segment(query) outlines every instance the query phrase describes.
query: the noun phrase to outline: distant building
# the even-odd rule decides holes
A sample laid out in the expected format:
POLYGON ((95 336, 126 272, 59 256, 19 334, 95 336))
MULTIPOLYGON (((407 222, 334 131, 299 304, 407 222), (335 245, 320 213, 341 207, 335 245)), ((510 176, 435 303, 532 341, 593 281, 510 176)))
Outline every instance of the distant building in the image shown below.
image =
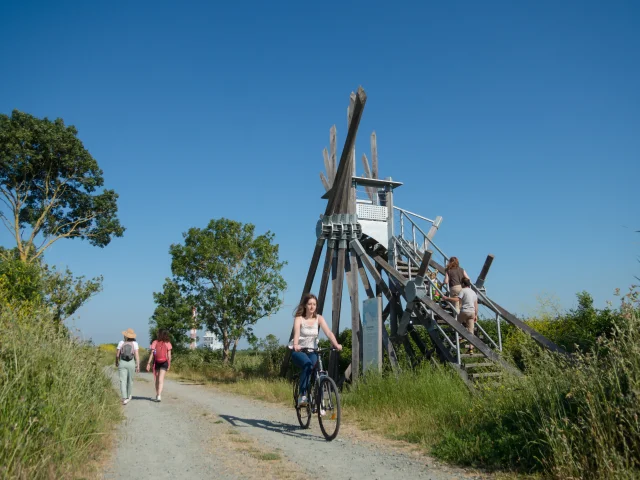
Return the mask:
POLYGON ((217 336, 211 332, 207 331, 203 337, 203 346, 212 350, 220 350, 223 346, 222 342, 220 342, 217 336))

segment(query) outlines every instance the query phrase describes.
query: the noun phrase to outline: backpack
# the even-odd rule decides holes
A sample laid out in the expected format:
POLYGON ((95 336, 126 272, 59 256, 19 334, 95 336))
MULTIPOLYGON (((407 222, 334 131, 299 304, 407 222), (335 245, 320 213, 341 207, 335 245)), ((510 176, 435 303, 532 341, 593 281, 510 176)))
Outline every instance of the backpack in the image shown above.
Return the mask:
POLYGON ((120 351, 120 359, 125 361, 129 361, 133 360, 135 356, 133 343, 129 342, 125 342, 122 347, 120 351))
POLYGON ((155 362, 158 363, 163 363, 167 361, 168 360, 167 347, 166 343, 165 342, 158 341, 156 342, 155 355, 155 362))

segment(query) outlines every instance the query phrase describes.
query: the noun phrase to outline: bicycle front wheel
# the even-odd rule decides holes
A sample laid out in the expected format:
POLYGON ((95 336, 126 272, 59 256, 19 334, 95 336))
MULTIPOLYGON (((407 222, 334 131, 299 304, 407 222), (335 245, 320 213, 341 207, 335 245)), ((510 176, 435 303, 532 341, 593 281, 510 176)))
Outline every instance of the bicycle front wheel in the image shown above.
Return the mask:
POLYGON ((294 400, 294 406, 296 410, 296 414, 300 425, 303 429, 309 428, 312 414, 309 404, 305 406, 298 406, 299 388, 298 377, 294 381, 294 394, 293 392, 294 400))
POLYGON ((329 377, 324 377, 320 382, 318 396, 317 408, 319 424, 322 432, 327 441, 333 440, 337 435, 339 430, 341 417, 341 411, 340 396, 335 382, 329 377))

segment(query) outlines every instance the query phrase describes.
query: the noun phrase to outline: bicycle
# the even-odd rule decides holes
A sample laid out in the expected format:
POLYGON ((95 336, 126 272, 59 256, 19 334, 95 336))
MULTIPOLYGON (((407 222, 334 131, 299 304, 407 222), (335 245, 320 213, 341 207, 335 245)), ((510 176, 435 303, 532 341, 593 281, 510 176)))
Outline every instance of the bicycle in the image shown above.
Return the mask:
POLYGON ((299 390, 299 375, 294 376, 294 385, 293 390, 294 406, 300 426, 304 429, 309 428, 312 414, 317 413, 320 427, 323 434, 326 440, 330 441, 336 438, 339 430, 341 417, 341 408, 339 392, 334 380, 329 377, 322 364, 321 352, 330 350, 329 349, 302 349, 301 351, 307 353, 318 353, 318 360, 312 370, 309 383, 310 388, 307 405, 301 406, 298 405, 299 390))

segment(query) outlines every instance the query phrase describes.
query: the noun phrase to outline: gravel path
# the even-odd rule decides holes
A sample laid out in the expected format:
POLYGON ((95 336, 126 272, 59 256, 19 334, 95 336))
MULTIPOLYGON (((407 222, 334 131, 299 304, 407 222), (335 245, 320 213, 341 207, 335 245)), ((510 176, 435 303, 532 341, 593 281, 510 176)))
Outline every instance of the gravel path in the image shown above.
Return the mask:
POLYGON ((430 458, 398 448, 392 442, 377 440, 349 425, 342 425, 338 439, 326 443, 314 416, 310 430, 300 430, 293 409, 230 394, 210 386, 166 380, 161 404, 153 401, 155 394, 150 373, 136 374, 133 400, 123 407, 126 419, 119 429, 116 451, 104 474, 104 480, 132 478, 139 480, 167 478, 195 479, 210 478, 223 479, 300 479, 318 476, 322 478, 365 480, 401 478, 441 480, 448 479, 477 479, 488 477, 436 464, 430 458))

